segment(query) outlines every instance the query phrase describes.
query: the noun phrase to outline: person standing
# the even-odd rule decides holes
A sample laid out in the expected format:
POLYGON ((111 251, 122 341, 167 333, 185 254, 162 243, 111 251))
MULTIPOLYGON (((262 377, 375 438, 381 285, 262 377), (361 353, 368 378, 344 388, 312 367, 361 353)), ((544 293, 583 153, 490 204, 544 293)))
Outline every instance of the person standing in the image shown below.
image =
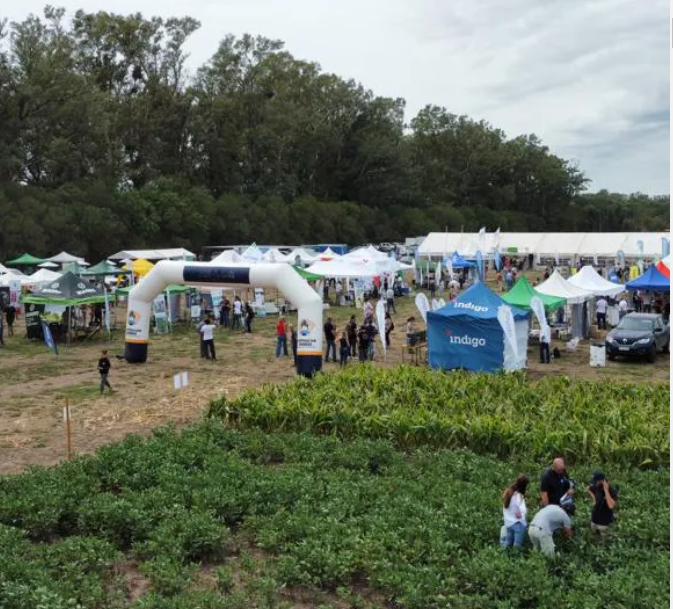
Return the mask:
POLYGON ((363 324, 359 329, 357 334, 358 344, 358 350, 359 362, 362 363, 366 362, 368 352, 369 344, 369 336, 366 328, 363 324))
POLYGON ((350 353, 354 358, 357 354, 357 332, 358 328, 356 319, 355 315, 352 315, 346 327, 346 329, 350 346, 350 353))
POLYGON ((606 298, 602 296, 596 301, 596 309, 597 329, 606 329, 606 316, 608 304, 606 298))
POLYGON ((347 334, 344 330, 339 341, 340 363, 342 367, 347 364, 350 351, 349 343, 348 341, 347 334))
POLYGON ((386 347, 390 347, 391 343, 390 340, 390 334, 394 329, 394 324, 389 312, 387 313, 385 315, 385 339, 386 347))
POLYGON ((110 371, 111 365, 110 361, 108 357, 108 350, 103 348, 101 357, 98 361, 98 369, 100 376, 100 391, 101 395, 102 395, 106 386, 112 393, 113 390, 109 382, 108 377, 110 371))
POLYGON ((5 310, 7 325, 7 336, 14 336, 13 328, 13 324, 16 316, 16 312, 13 306, 8 305, 5 310))
POLYGON ((587 491, 591 498, 593 503, 590 526, 592 531, 602 538, 607 535, 610 526, 614 520, 614 511, 617 506, 618 494, 617 490, 611 487, 602 471, 596 470, 593 475, 587 491))
POLYGON ((548 324, 540 329, 540 363, 550 364, 550 352, 551 334, 551 330, 548 324))
POLYGON ((396 314, 394 299, 394 291, 391 285, 385 292, 386 296, 387 314, 390 314, 391 311, 396 314))
POLYGON ((532 543, 534 549, 538 550, 548 557, 555 557, 555 547, 553 535, 557 530, 561 530, 564 535, 569 538, 573 535, 572 521, 570 517, 574 512, 574 508, 573 504, 569 504, 565 507, 550 504, 539 510, 529 525, 529 537, 532 543))
POLYGON ((297 353, 298 339, 297 332, 293 325, 289 325, 291 343, 291 347, 293 358, 295 369, 298 362, 297 357, 297 353))
POLYGON ((244 319, 245 327, 245 333, 252 333, 252 325, 255 313, 249 301, 245 305, 245 321, 244 319))
POLYGON ((366 330, 368 338, 368 342, 367 347, 368 347, 367 356, 370 361, 373 361, 375 357, 375 337, 379 334, 379 330, 371 318, 365 325, 366 330))
POLYGON ((221 304, 220 313, 220 325, 223 327, 229 327, 230 323, 230 319, 231 303, 225 295, 221 304))
POLYGON ((276 324, 277 336, 276 354, 276 358, 280 357, 282 348, 283 356, 288 356, 287 341, 287 331, 285 318, 281 316, 276 324))
POLYGON ((234 300, 233 307, 233 319, 231 327, 232 331, 237 328, 242 329, 242 321, 243 305, 238 295, 236 295, 234 300))
POLYGON ((369 298, 365 300, 364 307, 364 322, 365 324, 368 320, 372 320, 374 316, 374 307, 369 298))
POLYGON ((513 546, 522 549, 524 536, 527 524, 526 519, 527 509, 525 501, 525 495, 529 481, 528 477, 524 475, 519 475, 516 480, 505 489, 502 496, 503 518, 503 525, 505 529, 505 534, 501 540, 503 548, 509 548, 513 546))
POLYGON ((332 361, 336 363, 337 360, 336 355, 336 342, 335 327, 332 319, 333 318, 329 317, 324 325, 324 332, 326 341, 326 345, 325 362, 329 362, 330 351, 333 357, 332 361))
POLYGON ((206 348, 204 343, 203 334, 203 328, 207 320, 203 319, 199 323, 196 328, 197 333, 199 334, 200 346, 200 358, 206 358, 207 356, 206 348))
POLYGON ((214 342, 214 325, 209 317, 205 319, 204 324, 201 329, 201 333, 203 338, 203 345, 206 359, 211 359, 215 360, 216 356, 214 342))
POLYGON ((569 477, 563 458, 558 457, 553 460, 551 468, 546 469, 541 479, 540 488, 541 497, 540 498, 542 506, 553 505, 560 505, 562 498, 566 495, 570 496, 574 495, 573 483, 569 477))
POLYGON ((618 304, 619 313, 619 317, 620 319, 626 315, 628 311, 628 303, 625 297, 623 295, 618 304))

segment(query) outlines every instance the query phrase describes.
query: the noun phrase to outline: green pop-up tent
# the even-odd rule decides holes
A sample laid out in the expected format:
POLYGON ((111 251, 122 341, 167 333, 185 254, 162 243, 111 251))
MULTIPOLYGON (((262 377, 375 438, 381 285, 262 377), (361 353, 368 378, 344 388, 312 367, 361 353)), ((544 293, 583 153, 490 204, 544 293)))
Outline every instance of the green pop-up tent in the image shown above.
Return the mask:
POLYGON ((5 265, 16 266, 35 266, 45 261, 45 259, 38 258, 28 253, 24 253, 23 255, 15 259, 6 262, 5 265))
POLYGON ((95 276, 100 277, 114 275, 121 275, 130 274, 131 270, 124 270, 117 267, 105 259, 97 264, 87 269, 84 269, 81 273, 82 276, 95 276))
POLYGON ((22 302, 37 304, 49 304, 65 306, 73 306, 85 304, 103 304, 106 296, 100 287, 89 284, 71 272, 67 272, 54 280, 42 285, 30 294, 22 297, 22 302))
POLYGON ((508 292, 502 295, 502 299, 509 304, 518 308, 529 310, 532 298, 536 296, 540 298, 546 311, 553 311, 564 305, 566 301, 564 298, 551 296, 537 292, 523 275, 508 292))

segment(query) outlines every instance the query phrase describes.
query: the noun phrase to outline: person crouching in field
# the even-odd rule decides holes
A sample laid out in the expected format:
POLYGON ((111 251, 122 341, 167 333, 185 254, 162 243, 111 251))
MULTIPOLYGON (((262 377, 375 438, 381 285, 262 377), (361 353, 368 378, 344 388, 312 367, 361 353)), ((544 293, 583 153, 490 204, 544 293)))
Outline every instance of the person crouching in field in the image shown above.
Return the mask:
POLYGON ((105 387, 108 387, 112 393, 113 390, 108 380, 109 370, 110 372, 111 365, 110 361, 108 357, 108 350, 103 348, 102 352, 102 356, 98 362, 98 369, 100 376, 100 390, 101 396, 104 392, 105 387))

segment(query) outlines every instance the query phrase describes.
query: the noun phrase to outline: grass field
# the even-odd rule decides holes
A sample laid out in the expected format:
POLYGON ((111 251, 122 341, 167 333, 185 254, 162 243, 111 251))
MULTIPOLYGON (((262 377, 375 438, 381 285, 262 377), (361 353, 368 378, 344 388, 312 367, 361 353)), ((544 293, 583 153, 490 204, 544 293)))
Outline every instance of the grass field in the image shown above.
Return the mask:
MULTIPOLYGON (((257 319, 252 336, 217 329, 216 340, 219 360, 215 363, 199 359, 198 336, 193 329, 181 328, 170 335, 151 337, 148 363, 133 366, 114 358, 110 379, 116 391, 101 397, 98 391, 97 361, 101 347, 108 347, 112 355, 123 353, 123 328, 116 329, 111 339, 62 347, 58 358, 49 352, 42 343, 21 338, 22 328, 17 328, 17 336, 6 338, 7 348, 0 352, 0 473, 17 473, 30 464, 55 464, 66 456, 62 408, 67 397, 72 406, 74 450, 78 453, 90 453, 100 446, 123 438, 128 432, 147 433, 155 426, 171 422, 181 426, 199 417, 210 399, 223 395, 232 398, 245 389, 293 379, 295 375, 289 359, 275 359, 275 319, 257 319), (179 371, 190 372, 190 387, 179 392, 173 391, 172 376, 179 371)), ((608 362, 604 369, 589 368, 588 347, 585 343, 576 353, 566 355, 547 366, 538 365, 535 347, 530 348, 528 378, 563 375, 570 377, 644 383, 669 380, 669 356, 661 355, 653 366, 641 361, 608 362)), ((379 344, 376 366, 393 367, 402 363, 405 319, 411 314, 420 319, 411 298, 397 299, 396 327, 392 336, 393 346, 384 363, 379 344)), ((355 309, 334 307, 328 311, 342 328, 355 309)), ((329 363, 324 370, 329 374, 337 368, 329 363)), ((125 319, 121 311, 117 319, 125 319)))

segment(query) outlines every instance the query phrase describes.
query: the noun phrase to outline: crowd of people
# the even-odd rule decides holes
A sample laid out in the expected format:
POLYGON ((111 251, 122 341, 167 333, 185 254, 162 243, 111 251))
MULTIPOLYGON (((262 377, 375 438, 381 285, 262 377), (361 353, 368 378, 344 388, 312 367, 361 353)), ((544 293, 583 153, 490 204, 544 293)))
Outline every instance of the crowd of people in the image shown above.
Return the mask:
MULTIPOLYGON (((557 457, 541 476, 539 490, 540 494, 539 509, 529 523, 527 517, 526 494, 529 484, 529 476, 521 475, 503 490, 502 499, 503 525, 501 528, 500 541, 502 548, 523 548, 526 530, 533 548, 552 558, 556 553, 554 534, 558 532, 567 537, 572 537, 574 531, 572 518, 575 514, 576 484, 569 475, 563 458, 557 457)), ((592 532, 601 540, 606 540, 611 525, 615 518, 614 513, 618 505, 618 490, 610 484, 602 471, 596 470, 586 488, 586 492, 592 503, 591 513, 589 525, 592 532)))

